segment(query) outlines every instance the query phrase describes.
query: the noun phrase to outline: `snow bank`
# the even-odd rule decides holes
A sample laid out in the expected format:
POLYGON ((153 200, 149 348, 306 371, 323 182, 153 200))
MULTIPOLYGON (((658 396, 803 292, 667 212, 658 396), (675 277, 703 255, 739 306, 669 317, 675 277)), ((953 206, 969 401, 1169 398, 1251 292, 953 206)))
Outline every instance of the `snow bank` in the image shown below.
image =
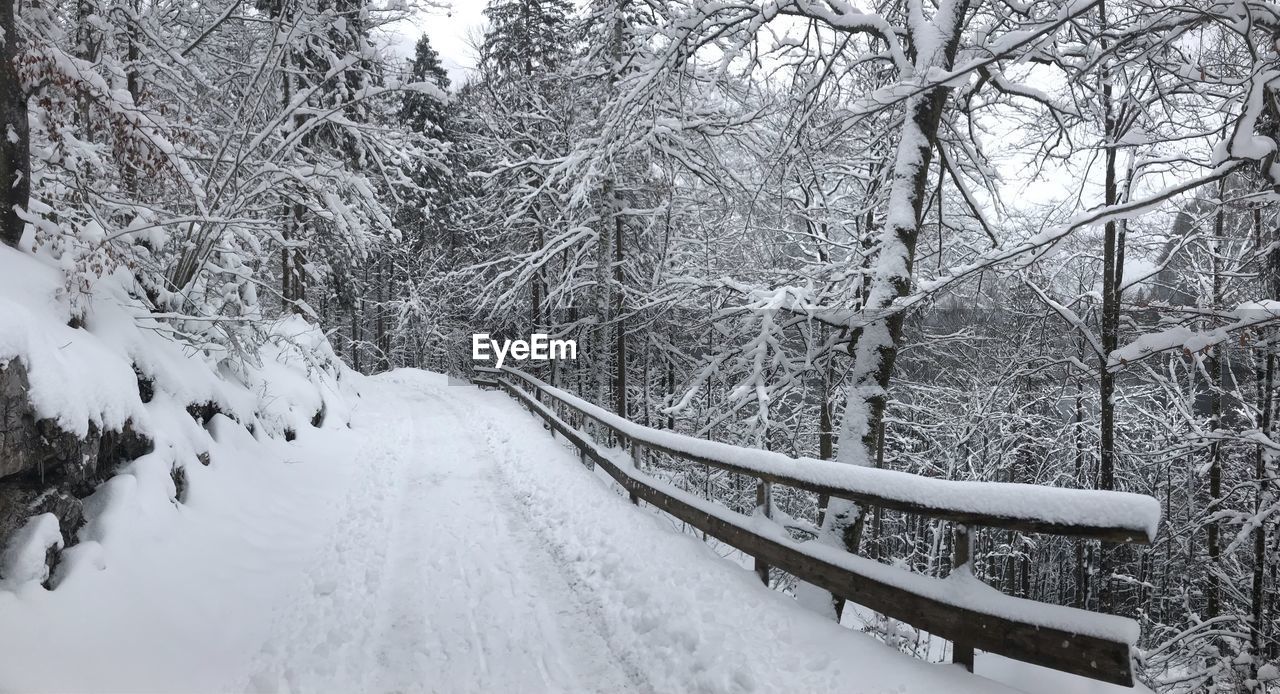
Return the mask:
POLYGON ((155 437, 152 409, 144 406, 138 385, 139 375, 182 406, 207 404, 247 425, 263 425, 273 435, 309 422, 323 404, 340 404, 335 391, 344 369, 320 331, 297 316, 262 325, 268 343, 260 349, 248 345, 244 354, 231 354, 212 344, 197 350, 170 337, 174 326, 151 317, 124 289, 133 283, 128 277, 106 278, 95 286, 82 327, 72 327, 61 271, 36 256, 0 246, 0 364, 18 358, 29 371, 31 401, 39 417, 55 420, 63 430, 84 437, 92 423, 101 430, 119 430, 129 421, 138 432, 155 437))
POLYGON ((7 585, 20 585, 31 582, 38 583, 45 581, 48 577, 48 567, 46 563, 46 552, 50 549, 62 549, 63 541, 56 516, 48 512, 28 519, 26 523, 15 535, 0 556, 0 575, 7 578, 0 578, 0 591, 7 585))
MULTIPOLYGON (((120 430, 129 419, 145 434, 147 417, 138 394, 136 378, 127 356, 90 332, 69 327, 71 316, 69 306, 58 298, 62 288, 61 272, 33 257, 5 246, 0 246, 0 364, 19 358, 27 367, 30 384, 29 399, 40 417, 55 420, 64 431, 83 437, 88 433, 90 422, 102 430, 120 430)), ((110 303, 104 301, 104 310, 114 314, 110 303)))
MULTIPOLYGON (((21 362, 29 385, 24 395, 29 415, 75 437, 93 459, 74 491, 78 497, 112 474, 128 478, 144 467, 161 476, 147 486, 166 505, 175 494, 170 478, 180 481, 198 474, 190 471, 214 446, 203 424, 219 412, 260 437, 289 436, 330 416, 335 423, 344 423, 348 410, 342 391, 346 371, 319 330, 296 317, 254 326, 237 323, 230 344, 243 343, 238 353, 212 343, 197 348, 170 338, 188 319, 156 320, 128 293, 134 279, 126 275, 112 275, 96 282, 90 295, 77 297, 77 304, 84 307, 83 320, 73 319, 62 270, 46 259, 0 245, 0 365, 21 362), (123 470, 109 469, 125 459, 142 454, 146 450, 113 450, 114 456, 101 455, 93 433, 132 430, 154 444, 154 452, 123 470), (247 338, 257 335, 264 341, 260 346, 247 338)), ((63 468, 38 461, 12 461, 0 486, 71 489, 63 468)), ((110 506, 95 495, 98 519, 91 517, 78 539, 90 542, 103 542, 110 506)), ((21 590, 23 585, 40 582, 39 571, 0 566, 7 588, 21 590)), ((60 518, 65 544, 74 545, 78 517, 60 518)), ((26 506, 0 509, 11 521, 29 510, 36 516, 40 497, 26 506)), ((9 442, 22 450, 38 441, 43 430, 9 442)), ((135 482, 110 480, 103 495, 135 482)), ((87 548, 68 551, 71 559, 96 551, 87 548)), ((84 563, 74 560, 60 568, 69 570, 84 563)), ((65 578, 61 569, 53 581, 65 578)), ((15 538, 14 545, 31 538, 15 538)))
POLYGON ((344 426, 301 430, 294 442, 254 435, 227 417, 215 416, 206 431, 170 400, 165 406, 158 396, 151 420, 158 430, 172 435, 162 447, 122 469, 85 501, 88 521, 79 534, 80 542, 64 552, 54 591, 44 590, 34 574, 24 584, 0 590, 0 692, 244 692, 245 668, 258 656, 280 609, 292 600, 313 555, 331 534, 341 509, 333 502, 361 471, 362 449, 344 426), (171 469, 173 458, 190 456, 198 447, 207 453, 211 465, 187 464, 184 500, 178 504, 171 469))
POLYGON ((48 478, 23 467, 0 480, 0 490, 34 489, 35 503, 0 508, 0 517, 33 516, 8 540, 0 538, 0 691, 231 691, 226 664, 248 660, 268 629, 272 610, 289 586, 289 565, 312 544, 325 506, 312 503, 304 512, 298 506, 317 486, 340 484, 357 452, 342 437, 358 377, 341 365, 321 332, 298 317, 229 327, 227 341, 197 346, 171 339, 176 330, 191 336, 194 318, 155 319, 130 296, 130 276, 106 276, 76 302, 85 308, 82 321, 73 320, 61 269, 44 259, 0 245, 0 366, 18 360, 27 370, 31 414, 96 447, 92 433, 132 428, 154 444, 150 453, 111 457, 74 486, 55 471, 48 478), (73 503, 78 513, 65 517, 30 512, 42 498, 56 492, 73 503), (45 551, 66 546, 50 577, 45 551), (312 465, 294 465, 302 456, 312 465))

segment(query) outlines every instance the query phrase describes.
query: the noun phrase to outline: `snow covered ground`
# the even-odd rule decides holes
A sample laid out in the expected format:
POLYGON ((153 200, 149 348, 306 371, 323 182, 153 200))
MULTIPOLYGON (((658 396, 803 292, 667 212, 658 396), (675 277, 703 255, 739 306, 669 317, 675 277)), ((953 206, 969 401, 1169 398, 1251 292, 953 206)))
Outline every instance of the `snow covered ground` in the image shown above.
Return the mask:
POLYGON ((214 419, 209 467, 190 467, 186 503, 174 504, 167 469, 151 470, 146 458, 107 483, 91 505, 89 529, 100 537, 93 561, 78 561, 52 593, 33 583, 0 595, 0 690, 19 692, 498 692, 661 691, 742 692, 807 691, 986 694, 1016 691, 948 665, 928 665, 834 624, 758 584, 754 575, 616 494, 510 399, 421 372, 401 371, 371 379, 355 378, 350 428, 336 419, 320 429, 303 429, 294 442, 254 438, 227 418, 214 419))

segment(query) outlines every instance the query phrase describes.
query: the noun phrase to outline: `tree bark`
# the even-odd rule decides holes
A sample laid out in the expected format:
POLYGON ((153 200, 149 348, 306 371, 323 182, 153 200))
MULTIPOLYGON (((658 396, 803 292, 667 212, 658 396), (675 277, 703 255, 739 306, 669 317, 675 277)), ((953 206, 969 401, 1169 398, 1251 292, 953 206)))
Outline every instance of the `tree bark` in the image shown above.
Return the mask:
MULTIPOLYGON (((871 320, 863 327, 855 327, 849 349, 854 359, 839 440, 839 461, 871 466, 876 454, 896 358, 903 339, 904 316, 901 311, 877 318, 876 313, 889 309, 895 300, 910 293, 917 240, 923 214, 929 171, 943 114, 951 89, 940 84, 908 99, 890 182, 886 222, 881 232, 875 268, 863 309, 871 320)), ((955 57, 968 6, 967 0, 942 3, 932 19, 929 45, 936 45, 932 52, 916 54, 916 69, 922 73, 934 68, 950 69, 955 57), (942 36, 940 45, 933 41, 942 36)), ((849 551, 856 552, 865 509, 843 502, 838 505, 833 501, 828 520, 849 551)))
MULTIPOLYGON (((1099 356, 1099 408, 1100 429, 1098 489, 1115 490, 1115 373, 1109 369, 1109 355, 1118 348, 1121 293, 1124 257, 1124 224, 1113 219, 1104 224, 1102 299, 1100 334, 1102 352, 1099 356)), ((1105 60, 1099 72, 1100 94, 1104 116, 1103 142, 1105 150, 1104 204, 1109 207, 1118 203, 1120 196, 1116 170, 1118 149, 1114 145, 1121 134, 1113 100, 1111 72, 1105 60)), ((1099 597, 1104 609, 1112 609, 1111 565, 1115 549, 1099 546, 1099 597)), ((1107 3, 1099 2, 1098 9, 1101 29, 1105 32, 1108 26, 1107 3)))
POLYGON ((18 211, 27 209, 30 193, 30 144, 26 94, 17 70, 17 62, 22 52, 22 42, 16 26, 17 3, 10 0, 0 0, 0 106, 0 197, 0 242, 15 247, 20 243, 25 224, 18 211))
POLYGON ((615 412, 620 416, 627 417, 627 369, 626 330, 622 319, 623 309, 623 271, 624 245, 622 217, 620 213, 620 204, 615 200, 614 229, 615 250, 613 272, 614 289, 612 293, 613 303, 613 313, 615 321, 614 334, 616 357, 614 379, 615 412))
MULTIPOLYGON (((906 106, 907 111, 899 138, 887 205, 887 221, 881 233, 876 265, 863 311, 872 317, 867 326, 855 328, 850 346, 854 362, 847 407, 840 438, 842 461, 869 465, 887 401, 887 392, 902 338, 904 317, 903 312, 895 312, 883 318, 875 318, 876 313, 890 308, 896 299, 906 296, 911 288, 913 263, 926 195, 926 188, 938 131, 951 89, 945 86, 936 86, 908 99, 906 106)), ((946 38, 939 55, 918 55, 916 61, 918 70, 923 73, 936 66, 948 70, 954 60, 968 4, 963 1, 942 4, 950 14, 944 17, 941 7, 933 19, 937 34, 946 38)))
MULTIPOLYGON (((1221 615, 1221 587, 1219 577, 1221 558, 1221 529, 1217 520, 1211 518, 1206 528, 1206 548, 1208 556, 1207 578, 1205 587, 1206 603, 1206 617, 1211 618, 1221 615)), ((1223 286, 1222 270, 1219 256, 1224 238, 1225 210, 1223 204, 1225 188, 1224 183, 1219 181, 1217 207, 1215 214, 1213 237, 1209 245, 1212 279, 1211 308, 1220 308, 1223 286)), ((1222 375, 1226 362, 1221 353, 1223 345, 1215 345, 1204 363, 1211 405, 1210 424, 1211 431, 1221 430, 1223 421, 1222 375)), ((1210 503, 1215 506, 1222 496, 1222 449, 1220 440, 1214 440, 1209 447, 1209 489, 1210 503)))
MULTIPOLYGON (((1251 581, 1251 615, 1250 644, 1253 657, 1249 677, 1256 679, 1259 665, 1266 660, 1267 624, 1265 609, 1265 581, 1267 522, 1259 522, 1253 531, 1253 563, 1251 581)), ((1268 438, 1272 436, 1273 404, 1275 381, 1275 347, 1270 341, 1277 337, 1273 331, 1266 342, 1262 371, 1258 376, 1258 404, 1261 434, 1268 438)), ((1263 446, 1258 446, 1255 455, 1255 476, 1256 484, 1254 514, 1261 514, 1268 501, 1269 491, 1267 463, 1270 456, 1263 446)), ((1280 296, 1280 250, 1273 247, 1267 255, 1265 267, 1261 270, 1270 296, 1280 296)), ((1254 209, 1255 234, 1260 248, 1262 234, 1261 209, 1254 209)))

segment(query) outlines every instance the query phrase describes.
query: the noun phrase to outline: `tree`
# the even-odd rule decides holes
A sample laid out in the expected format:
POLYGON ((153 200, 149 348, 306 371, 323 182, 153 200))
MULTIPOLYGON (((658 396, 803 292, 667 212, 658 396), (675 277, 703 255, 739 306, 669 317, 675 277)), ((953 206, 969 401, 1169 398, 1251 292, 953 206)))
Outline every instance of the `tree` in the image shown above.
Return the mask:
POLYGON ((569 56, 570 52, 566 39, 571 29, 572 3, 568 0, 491 0, 484 12, 489 24, 480 50, 481 68, 496 78, 507 80, 532 77, 539 72, 551 72, 560 67, 569 56))
MULTIPOLYGON (((458 167, 455 154, 446 153, 445 162, 426 160, 417 163, 412 174, 418 190, 410 193, 402 208, 401 224, 404 230, 415 237, 414 245, 420 252, 429 241, 452 246, 451 242, 441 237, 450 226, 446 216, 449 209, 449 200, 453 196, 458 167)), ((415 44, 415 56, 409 67, 408 79, 412 82, 431 84, 440 90, 440 94, 409 92, 404 95, 398 119, 409 131, 434 141, 440 148, 451 138, 447 131, 448 108, 441 95, 449 89, 449 79, 428 37, 425 33, 415 44)))
POLYGON ((26 86, 18 71, 18 62, 23 53, 22 37, 18 30, 16 13, 18 2, 0 2, 0 190, 4 191, 0 198, 0 242, 15 247, 22 237, 25 224, 18 211, 26 209, 30 192, 30 162, 26 86))

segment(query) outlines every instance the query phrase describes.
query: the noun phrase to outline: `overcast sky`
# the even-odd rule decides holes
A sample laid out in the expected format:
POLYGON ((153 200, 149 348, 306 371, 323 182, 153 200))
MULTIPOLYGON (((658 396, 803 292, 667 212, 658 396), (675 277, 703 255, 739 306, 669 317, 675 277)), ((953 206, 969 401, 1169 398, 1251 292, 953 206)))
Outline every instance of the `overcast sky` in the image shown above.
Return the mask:
POLYGON ((470 37, 482 33, 485 22, 483 12, 488 0, 452 0, 450 9, 418 14, 411 22, 403 22, 393 27, 394 33, 390 41, 397 53, 406 57, 412 56, 414 45, 421 34, 426 33, 439 54, 454 86, 465 80, 469 70, 473 69, 476 61, 475 51, 470 44, 470 37))

